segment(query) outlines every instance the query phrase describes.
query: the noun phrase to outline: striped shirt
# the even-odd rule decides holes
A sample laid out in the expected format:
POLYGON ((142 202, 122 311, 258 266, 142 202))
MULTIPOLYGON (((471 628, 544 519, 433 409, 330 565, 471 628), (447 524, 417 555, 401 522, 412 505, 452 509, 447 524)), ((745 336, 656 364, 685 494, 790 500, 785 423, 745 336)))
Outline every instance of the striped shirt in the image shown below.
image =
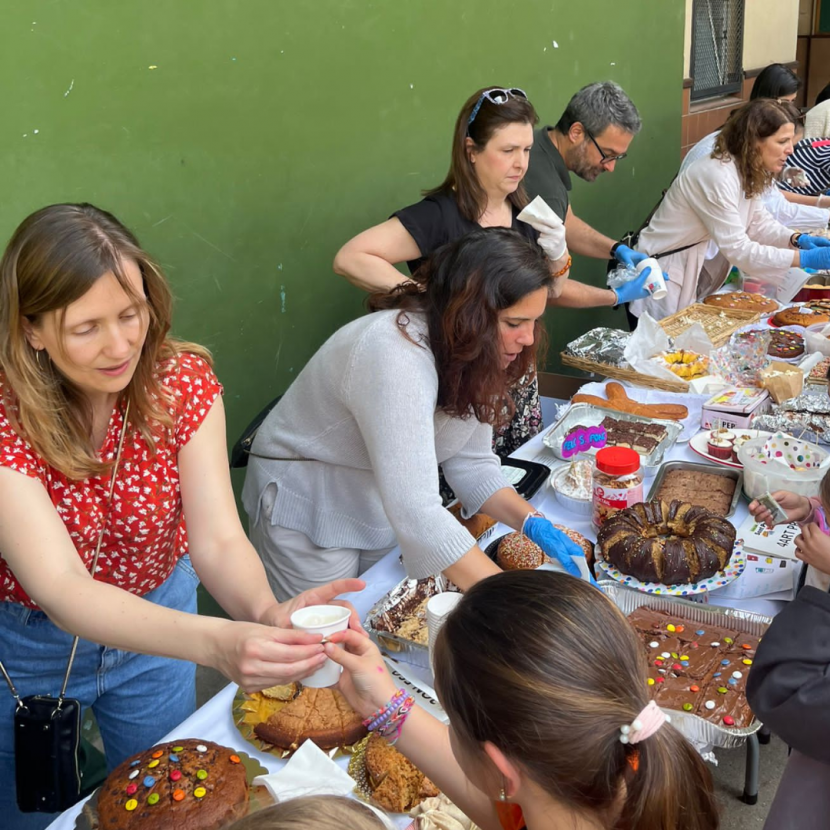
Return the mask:
POLYGON ((830 187, 830 138, 813 138, 802 140, 795 145, 793 154, 786 160, 786 167, 802 168, 809 180, 809 184, 804 187, 793 187, 782 182, 778 183, 781 188, 797 194, 817 196, 826 192, 830 187))

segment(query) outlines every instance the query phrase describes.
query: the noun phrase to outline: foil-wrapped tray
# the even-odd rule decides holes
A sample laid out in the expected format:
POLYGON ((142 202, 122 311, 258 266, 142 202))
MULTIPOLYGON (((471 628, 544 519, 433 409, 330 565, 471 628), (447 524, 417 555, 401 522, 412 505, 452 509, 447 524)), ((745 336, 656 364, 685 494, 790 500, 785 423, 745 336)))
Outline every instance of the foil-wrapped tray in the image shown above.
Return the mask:
POLYGON ((773 405, 772 412, 756 416, 752 422, 752 427, 773 432, 781 431, 803 440, 815 443, 830 444, 830 399, 824 387, 808 387, 803 393, 778 405, 773 405))
MULTIPOLYGON (((655 469, 659 467, 667 450, 674 445, 683 429, 683 425, 676 421, 648 418, 586 403, 578 403, 572 405, 556 423, 543 436, 543 443, 550 448, 556 457, 564 460, 561 447, 564 439, 575 425, 598 426, 607 415, 618 421, 658 424, 666 428, 667 434, 650 454, 646 456, 641 455, 642 465, 648 469, 655 469)), ((596 451, 589 451, 587 455, 594 455, 596 451)))
POLYGON ((567 345, 565 349, 565 353, 578 358, 589 360, 622 368, 628 365, 623 356, 625 348, 631 336, 631 332, 603 327, 599 327, 589 331, 567 345))
MULTIPOLYGON (((736 469, 721 466, 682 461, 673 461, 663 464, 653 482, 647 498, 648 501, 655 500, 666 475, 673 470, 696 472, 722 476, 731 479, 735 482, 735 487, 728 511, 723 517, 727 518, 733 515, 740 499, 743 482, 743 471, 736 469)), ((694 504, 694 498, 691 494, 687 500, 694 504)))
MULTIPOLYGON (((645 594, 625 587, 611 580, 603 580, 598 583, 600 588, 626 616, 642 606, 679 615, 692 622, 704 625, 727 625, 744 633, 759 637, 763 636, 772 621, 771 617, 739 609, 726 608, 680 599, 645 594)), ((729 749, 741 747, 748 737, 758 731, 762 724, 756 717, 748 727, 740 728, 728 727, 712 722, 692 713, 671 709, 670 713, 673 725, 697 746, 711 746, 729 749)))
POLYGON ((394 631, 400 623, 400 616, 424 599, 445 591, 458 591, 458 588, 441 574, 421 580, 405 579, 379 600, 375 604, 370 610, 363 624, 373 641, 381 648, 398 660, 429 669, 429 659, 428 646, 396 635, 394 631))

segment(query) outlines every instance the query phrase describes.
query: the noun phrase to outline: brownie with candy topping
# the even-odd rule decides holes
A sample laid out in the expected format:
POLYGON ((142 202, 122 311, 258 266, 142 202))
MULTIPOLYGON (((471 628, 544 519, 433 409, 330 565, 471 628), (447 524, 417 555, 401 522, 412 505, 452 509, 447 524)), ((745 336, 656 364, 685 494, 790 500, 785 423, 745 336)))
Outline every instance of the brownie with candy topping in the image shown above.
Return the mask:
POLYGON ((249 793, 246 770, 234 750, 206 740, 188 739, 157 745, 124 761, 107 778, 98 794, 97 817, 99 830, 220 830, 248 813, 249 793))
POLYGON ((723 726, 746 727, 752 723, 754 716, 747 702, 745 692, 747 678, 760 638, 728 628, 697 623, 667 612, 641 606, 629 615, 628 619, 642 640, 648 661, 648 683, 650 695, 661 707, 691 713, 723 726))

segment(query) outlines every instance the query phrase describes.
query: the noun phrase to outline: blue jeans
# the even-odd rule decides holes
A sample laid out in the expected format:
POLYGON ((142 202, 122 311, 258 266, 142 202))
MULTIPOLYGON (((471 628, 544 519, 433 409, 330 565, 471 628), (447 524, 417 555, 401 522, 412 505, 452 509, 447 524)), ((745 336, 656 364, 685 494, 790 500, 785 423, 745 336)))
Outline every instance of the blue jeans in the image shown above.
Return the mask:
MULTIPOLYGON (((101 732, 109 772, 128 756, 150 747, 195 711, 195 665, 184 661, 138 654, 102 646, 82 639, 79 643, 66 696, 80 700, 82 708, 92 707, 101 732)), ((12 603, 0 603, 0 656, 21 697, 36 694, 58 695, 71 648, 72 636, 60 630, 43 613, 12 603)), ((19 812, 16 802, 13 725, 14 701, 5 682, 0 675, 0 823, 5 830, 38 830, 47 826, 58 814, 19 812)), ((168 579, 144 598, 158 605, 195 614, 198 579, 188 557, 182 557, 168 579)))

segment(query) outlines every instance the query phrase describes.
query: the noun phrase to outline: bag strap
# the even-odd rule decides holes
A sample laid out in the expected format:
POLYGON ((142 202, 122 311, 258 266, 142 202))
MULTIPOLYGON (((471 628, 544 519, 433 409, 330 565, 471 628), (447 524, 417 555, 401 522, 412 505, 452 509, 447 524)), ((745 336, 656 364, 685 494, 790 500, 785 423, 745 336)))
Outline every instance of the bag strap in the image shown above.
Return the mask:
MULTIPOLYGON (((125 410, 115 459, 111 475, 109 491, 107 501, 107 511, 99 533, 90 569, 92 580, 95 573, 105 531, 109 521, 117 473, 120 462, 127 426, 130 404, 128 399, 125 410)), ((72 667, 80 638, 77 634, 73 640, 63 681, 54 714, 60 711, 66 692, 72 667)), ((9 675, 1 660, 0 669, 17 704, 17 709, 25 707, 9 675)))

